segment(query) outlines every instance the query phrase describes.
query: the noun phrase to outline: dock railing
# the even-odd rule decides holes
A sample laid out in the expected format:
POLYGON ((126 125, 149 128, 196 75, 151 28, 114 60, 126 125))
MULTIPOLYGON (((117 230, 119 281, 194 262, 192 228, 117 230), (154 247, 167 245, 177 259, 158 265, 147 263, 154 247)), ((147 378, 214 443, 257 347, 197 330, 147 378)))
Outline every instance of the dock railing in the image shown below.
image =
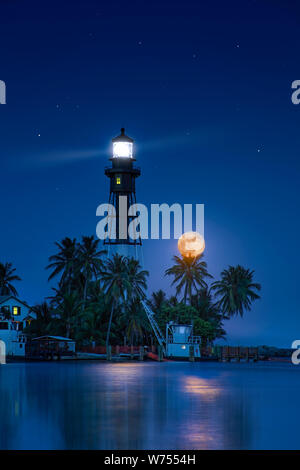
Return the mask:
POLYGON ((257 361, 258 359, 258 348, 256 347, 238 347, 228 346, 225 346, 221 347, 221 354, 219 355, 219 359, 225 362, 228 362, 232 360, 241 361, 239 360, 251 361, 249 360, 257 361))

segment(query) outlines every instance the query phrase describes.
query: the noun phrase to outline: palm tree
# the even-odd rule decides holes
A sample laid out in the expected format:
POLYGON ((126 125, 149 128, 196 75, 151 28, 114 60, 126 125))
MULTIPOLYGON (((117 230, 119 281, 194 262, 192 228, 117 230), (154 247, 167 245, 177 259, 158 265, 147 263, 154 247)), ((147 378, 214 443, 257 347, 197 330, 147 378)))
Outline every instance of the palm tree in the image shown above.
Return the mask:
POLYGON ((223 321, 224 317, 221 312, 219 304, 216 300, 212 290, 213 289, 206 288, 200 289, 196 295, 192 296, 192 300, 191 305, 196 309, 200 319, 210 323, 213 327, 214 333, 215 338, 224 338, 226 334, 225 330, 223 328, 223 321))
POLYGON ((162 306, 166 304, 167 302, 167 300, 166 293, 162 290, 161 289, 156 292, 153 292, 151 298, 150 302, 152 310, 156 313, 160 311, 161 311, 162 306))
POLYGON ((84 310, 87 296, 88 285, 92 278, 97 279, 103 264, 100 257, 107 252, 104 250, 99 250, 99 241, 93 236, 83 236, 82 241, 79 246, 78 251, 78 261, 80 269, 84 276, 83 302, 82 306, 84 310))
POLYGON ((139 299, 135 298, 129 301, 126 305, 126 312, 122 315, 121 320, 127 325, 126 330, 126 335, 131 344, 135 343, 134 342, 134 338, 139 339, 143 339, 144 333, 148 329, 148 323, 145 314, 144 310, 139 299))
POLYGON ((105 293, 100 284, 99 280, 93 281, 89 284, 89 294, 87 299, 87 303, 85 309, 81 315, 82 320, 81 323, 81 327, 83 331, 83 338, 87 339, 87 338, 91 341, 97 339, 97 340, 101 339, 102 344, 103 342, 103 318, 105 318, 108 311, 109 307, 105 293), (91 334, 86 334, 89 327, 91 334))
POLYGON ((127 269, 129 280, 130 289, 128 293, 129 297, 133 299, 137 298, 140 299, 145 299, 145 291, 147 287, 146 277, 149 276, 149 272, 141 269, 141 266, 138 261, 133 258, 127 258, 127 269))
POLYGON ((127 266, 127 261, 126 257, 116 254, 111 259, 107 259, 105 264, 104 269, 101 273, 102 280, 104 289, 108 298, 111 302, 111 309, 108 326, 106 340, 106 346, 108 349, 111 326, 114 310, 118 306, 121 299, 125 301, 126 295, 131 289, 127 266))
POLYGON ((59 250, 58 253, 49 257, 50 264, 45 268, 53 270, 48 279, 49 281, 55 277, 59 274, 62 274, 59 282, 60 288, 67 284, 67 291, 70 295, 72 281, 75 271, 77 261, 78 249, 78 245, 75 239, 70 239, 68 236, 61 241, 61 243, 55 241, 55 244, 59 250))
POLYGON ((242 317, 244 313, 244 310, 249 311, 253 301, 260 298, 256 291, 261 291, 261 285, 253 282, 253 278, 254 272, 239 265, 235 267, 231 266, 227 269, 223 270, 221 274, 221 280, 213 283, 212 288, 220 299, 218 303, 223 314, 229 317, 238 314, 242 317))
POLYGON ((0 263, 0 294, 1 296, 8 295, 12 295, 17 296, 18 294, 16 289, 13 285, 12 282, 16 281, 20 281, 21 279, 20 277, 14 274, 16 270, 16 269, 12 267, 12 263, 0 263))
POLYGON ((184 291, 183 300, 186 304, 188 299, 190 304, 193 292, 193 290, 197 292, 199 288, 207 287, 207 285, 204 279, 212 276, 208 273, 207 268, 207 262, 201 261, 202 255, 196 258, 187 258, 176 256, 172 259, 176 262, 173 266, 165 271, 165 275, 174 277, 172 285, 176 284, 176 296, 180 294, 183 289, 184 291))
POLYGON ((211 289, 207 287, 204 287, 199 290, 196 295, 193 295, 191 301, 191 305, 196 308, 198 312, 200 317, 204 320, 209 320, 221 317, 220 310, 219 306, 214 297, 214 295, 211 289))
POLYGON ((103 318, 107 310, 107 307, 104 294, 102 291, 99 295, 95 294, 92 298, 89 298, 87 305, 84 311, 80 315, 80 329, 78 333, 76 338, 79 342, 86 343, 90 343, 97 340, 97 343, 104 343, 105 335, 103 331, 103 318))
POLYGON ((171 296, 168 300, 168 304, 171 306, 175 307, 177 306, 179 302, 176 296, 172 295, 174 296, 171 296))
POLYGON ((30 324, 30 325, 26 327, 26 332, 32 335, 39 336, 48 333, 51 328, 51 323, 53 319, 52 310, 47 302, 43 302, 43 303, 35 305, 36 306, 31 307, 30 311, 35 313, 36 317, 30 324))
POLYGON ((77 292, 71 292, 71 294, 65 293, 62 298, 62 300, 55 310, 55 322, 62 328, 65 333, 67 338, 70 338, 71 332, 77 329, 78 325, 78 321, 80 316, 82 302, 78 296, 77 292))

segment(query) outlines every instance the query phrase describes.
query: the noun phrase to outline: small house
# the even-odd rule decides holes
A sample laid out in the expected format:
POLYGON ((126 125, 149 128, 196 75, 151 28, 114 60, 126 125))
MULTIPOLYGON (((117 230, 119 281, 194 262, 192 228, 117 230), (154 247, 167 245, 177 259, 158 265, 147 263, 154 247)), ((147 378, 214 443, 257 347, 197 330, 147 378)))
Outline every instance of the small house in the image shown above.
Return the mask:
POLYGON ((12 295, 8 295, 4 296, 0 296, 0 338, 5 344, 7 356, 16 356, 25 357, 25 346, 27 339, 26 335, 23 332, 24 328, 35 318, 35 314, 32 312, 30 307, 23 301, 12 295))

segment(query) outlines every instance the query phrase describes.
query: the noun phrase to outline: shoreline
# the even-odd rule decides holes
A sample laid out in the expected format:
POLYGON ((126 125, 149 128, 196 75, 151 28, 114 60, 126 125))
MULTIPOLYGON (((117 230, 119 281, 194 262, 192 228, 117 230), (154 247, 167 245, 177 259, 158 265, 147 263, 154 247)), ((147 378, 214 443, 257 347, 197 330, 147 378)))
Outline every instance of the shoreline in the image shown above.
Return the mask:
POLYGON ((107 360, 105 355, 89 354, 85 354, 75 357, 66 356, 62 357, 58 360, 34 359, 27 359, 23 357, 8 357, 5 365, 15 363, 40 363, 44 362, 53 363, 68 362, 95 361, 109 363, 163 363, 167 362, 172 363, 208 363, 231 364, 276 363, 288 363, 292 364, 291 358, 285 357, 272 357, 264 359, 252 360, 249 361, 245 360, 234 360, 227 361, 219 360, 216 358, 198 358, 194 361, 184 358, 165 359, 162 361, 158 361, 147 358, 143 360, 137 358, 121 357, 112 357, 111 360, 107 360))

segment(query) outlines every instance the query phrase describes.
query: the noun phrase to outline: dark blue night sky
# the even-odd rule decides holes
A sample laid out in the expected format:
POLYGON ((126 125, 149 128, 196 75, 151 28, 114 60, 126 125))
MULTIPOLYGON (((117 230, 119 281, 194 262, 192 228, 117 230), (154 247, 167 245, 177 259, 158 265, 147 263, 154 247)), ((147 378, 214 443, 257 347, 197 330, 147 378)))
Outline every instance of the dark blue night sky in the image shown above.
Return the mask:
MULTIPOLYGON (((30 303, 38 302, 51 293, 44 267, 54 250, 54 242, 67 236, 79 237, 83 234, 95 234, 97 205, 107 201, 109 185, 103 171, 108 162, 111 138, 117 135, 121 126, 135 139, 137 163, 142 169, 142 175, 137 182, 138 201, 144 203, 205 203, 205 256, 210 272, 216 277, 227 265, 239 263, 256 270, 256 280, 262 284, 262 297, 244 319, 231 320, 226 326, 229 342, 244 344, 270 344, 288 346, 300 336, 299 275, 299 139, 300 107, 291 103, 291 82, 300 78, 299 49, 299 3, 291 0, 229 1, 116 1, 102 2, 94 0, 35 1, 1 0, 0 5, 0 78, 7 84, 7 105, 0 105, 1 205, 1 231, 0 260, 13 262, 23 280, 18 287, 20 297, 30 303)), ((164 241, 145 241, 144 246, 145 267, 150 270, 149 291, 162 287, 169 290, 169 280, 162 276, 177 251, 177 240, 164 241)))

